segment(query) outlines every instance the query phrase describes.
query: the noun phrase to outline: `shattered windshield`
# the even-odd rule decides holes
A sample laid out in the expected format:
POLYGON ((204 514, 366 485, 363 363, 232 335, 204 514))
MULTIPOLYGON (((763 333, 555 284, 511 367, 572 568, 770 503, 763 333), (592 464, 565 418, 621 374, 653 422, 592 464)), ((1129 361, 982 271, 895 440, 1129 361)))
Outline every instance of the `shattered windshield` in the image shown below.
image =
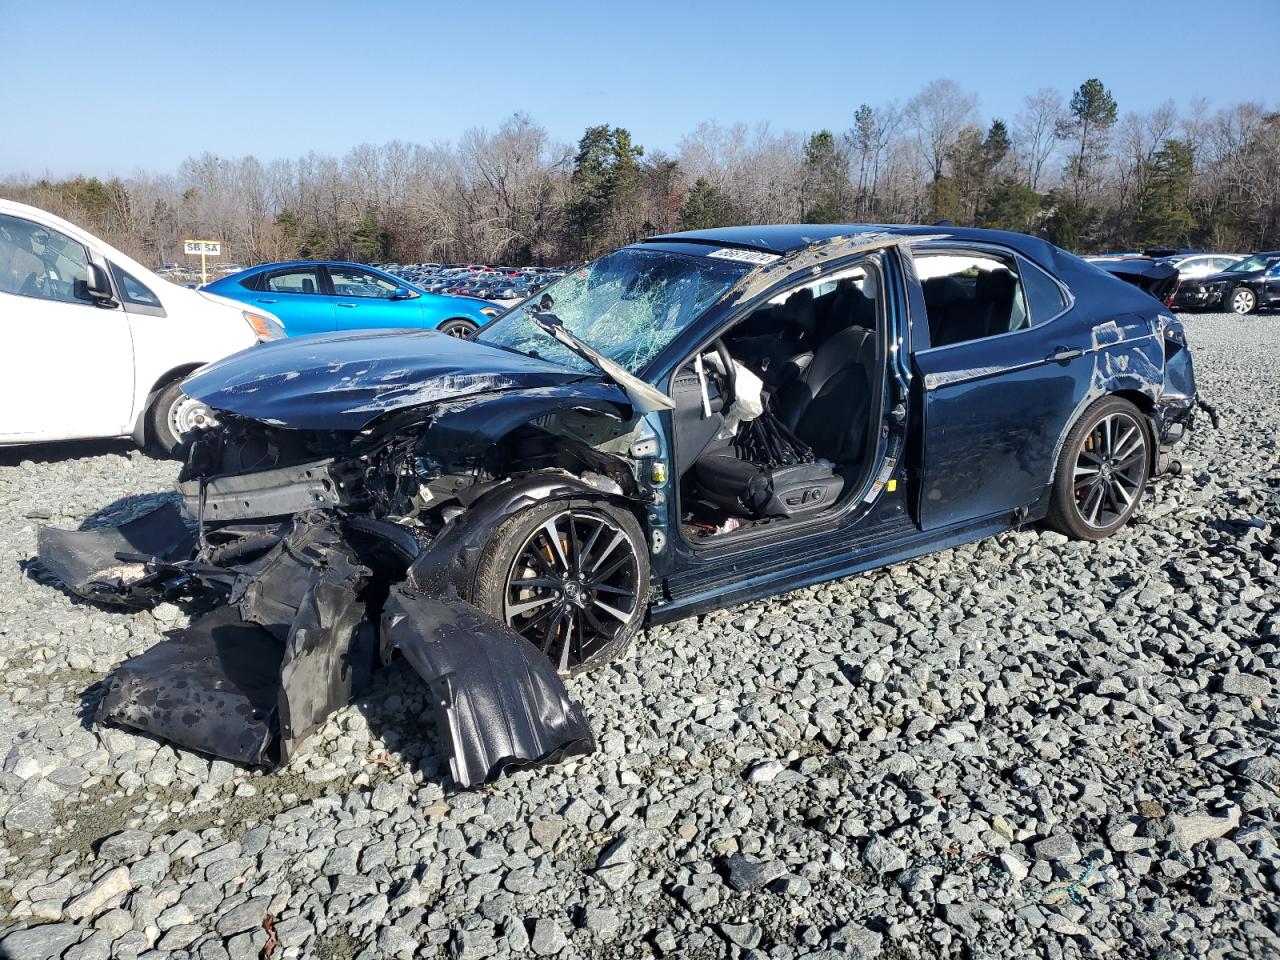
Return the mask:
POLYGON ((579 370, 595 372, 594 366, 551 337, 532 321, 531 312, 540 307, 553 313, 573 335, 636 375, 650 360, 728 290, 752 266, 744 263, 627 247, 574 270, 527 303, 498 318, 477 334, 477 340, 553 361, 579 370))

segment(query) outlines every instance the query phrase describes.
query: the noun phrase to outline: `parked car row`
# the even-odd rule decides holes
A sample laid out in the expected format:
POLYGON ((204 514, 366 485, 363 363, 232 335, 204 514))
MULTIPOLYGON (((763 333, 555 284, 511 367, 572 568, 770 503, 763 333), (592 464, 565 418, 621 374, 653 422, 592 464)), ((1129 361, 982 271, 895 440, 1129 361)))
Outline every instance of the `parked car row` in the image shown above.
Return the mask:
POLYGON ((404 279, 429 292, 474 297, 490 300, 523 300, 565 275, 565 269, 546 267, 515 267, 474 264, 466 265, 425 263, 407 265, 385 264, 381 268, 404 279))
POLYGON ((1084 258, 1106 270, 1148 290, 1174 309, 1219 310, 1244 315, 1259 309, 1280 306, 1280 251, 1264 251, 1249 255, 1205 252, 1198 250, 1149 249, 1143 252, 1101 254, 1084 258))
MULTIPOLYGON (((154 273, 177 284, 183 285, 200 279, 201 275, 200 270, 187 265, 169 262, 161 265, 154 273)), ((207 271, 208 275, 218 277, 231 275, 246 269, 242 264, 233 263, 209 263, 207 271)))

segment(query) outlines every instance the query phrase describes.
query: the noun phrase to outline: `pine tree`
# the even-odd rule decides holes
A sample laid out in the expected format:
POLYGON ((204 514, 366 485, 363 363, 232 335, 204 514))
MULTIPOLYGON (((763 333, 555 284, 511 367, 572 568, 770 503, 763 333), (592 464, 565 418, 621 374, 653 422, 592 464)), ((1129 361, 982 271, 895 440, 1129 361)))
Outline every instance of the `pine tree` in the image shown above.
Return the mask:
POLYGON ((698 178, 687 194, 681 210, 681 223, 685 229, 705 229, 739 224, 742 218, 730 200, 716 187, 703 178, 698 178))

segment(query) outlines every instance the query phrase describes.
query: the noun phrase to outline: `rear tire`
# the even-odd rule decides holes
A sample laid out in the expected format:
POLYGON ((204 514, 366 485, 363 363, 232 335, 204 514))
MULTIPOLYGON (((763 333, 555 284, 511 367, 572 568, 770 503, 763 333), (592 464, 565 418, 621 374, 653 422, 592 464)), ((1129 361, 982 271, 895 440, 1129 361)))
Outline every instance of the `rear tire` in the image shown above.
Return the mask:
POLYGON ((1238 315, 1246 315, 1252 313, 1257 307, 1257 298, 1255 293, 1247 287, 1241 286, 1233 289, 1227 296, 1225 303, 1228 310, 1238 315))
POLYGON ((1119 397, 1107 396, 1090 406, 1070 430, 1058 458, 1047 521, 1052 528, 1075 540, 1100 540, 1112 534, 1129 520, 1141 499, 1149 477, 1152 443, 1151 432, 1145 417, 1131 402, 1119 397))
POLYGON ((185 395, 181 389, 181 379, 170 383, 159 392, 148 411, 146 429, 147 448, 155 457, 172 458, 177 452, 187 432, 194 428, 216 425, 216 420, 206 405, 185 395))
POLYGON ((457 338, 470 339, 479 328, 476 324, 463 318, 452 318, 443 322, 437 329, 440 333, 457 338))
POLYGON ((542 651, 560 672, 572 674, 599 666, 621 655, 642 626, 648 607, 650 570, 647 541, 639 522, 630 511, 605 501, 553 500, 516 513, 497 527, 488 539, 470 586, 468 601, 514 629, 542 651))

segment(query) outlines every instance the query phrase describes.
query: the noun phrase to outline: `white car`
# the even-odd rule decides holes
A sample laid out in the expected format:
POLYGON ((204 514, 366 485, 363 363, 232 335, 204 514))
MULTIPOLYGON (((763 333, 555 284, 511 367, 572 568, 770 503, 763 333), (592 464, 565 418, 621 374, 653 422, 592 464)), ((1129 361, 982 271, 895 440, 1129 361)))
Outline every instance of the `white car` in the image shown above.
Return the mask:
POLYGON ((0 352, 0 445, 66 439, 132 437, 138 444, 165 454, 174 452, 183 433, 209 419, 207 409, 181 393, 180 382, 196 368, 257 343, 284 336, 283 327, 274 315, 218 296, 177 286, 67 221, 27 205, 0 199, 0 326, 5 340, 0 352))
POLYGON ((1243 259, 1243 255, 1231 254, 1194 254, 1168 260, 1179 272, 1179 280, 1196 279, 1226 270, 1230 265, 1243 259))

